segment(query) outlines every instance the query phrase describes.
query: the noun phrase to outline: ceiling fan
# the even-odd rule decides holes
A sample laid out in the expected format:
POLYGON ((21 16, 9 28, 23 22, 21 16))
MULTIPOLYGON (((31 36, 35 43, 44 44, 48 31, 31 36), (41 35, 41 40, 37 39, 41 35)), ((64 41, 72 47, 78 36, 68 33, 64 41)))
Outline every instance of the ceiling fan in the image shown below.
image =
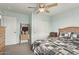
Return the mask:
POLYGON ((44 12, 49 13, 48 9, 52 7, 58 6, 57 5, 57 3, 47 4, 43 3, 39 3, 39 5, 38 3, 36 7, 27 7, 30 8, 34 8, 36 13, 38 13, 36 14, 40 13, 44 12))

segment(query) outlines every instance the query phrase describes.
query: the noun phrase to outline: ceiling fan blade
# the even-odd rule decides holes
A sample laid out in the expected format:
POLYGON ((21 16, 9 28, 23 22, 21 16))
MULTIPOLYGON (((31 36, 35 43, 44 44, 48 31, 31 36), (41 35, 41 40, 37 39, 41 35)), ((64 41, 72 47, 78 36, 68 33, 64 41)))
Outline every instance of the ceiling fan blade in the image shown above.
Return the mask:
POLYGON ((41 13, 39 12, 41 11, 36 11, 37 14, 41 13))
POLYGON ((35 7, 27 7, 30 8, 37 8, 35 7))
POLYGON ((46 13, 51 13, 47 10, 45 10, 46 13))
POLYGON ((38 8, 41 8, 41 3, 39 3, 38 6, 38 8))
POLYGON ((58 3, 52 3, 54 4, 47 5, 46 8, 50 8, 58 5, 56 4, 58 3))

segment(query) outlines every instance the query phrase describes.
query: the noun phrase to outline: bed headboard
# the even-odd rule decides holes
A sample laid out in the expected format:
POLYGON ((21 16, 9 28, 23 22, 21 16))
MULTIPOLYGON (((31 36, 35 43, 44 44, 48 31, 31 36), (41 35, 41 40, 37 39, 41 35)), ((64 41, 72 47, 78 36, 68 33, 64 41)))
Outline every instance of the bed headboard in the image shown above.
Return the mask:
POLYGON ((79 27, 68 27, 64 28, 60 28, 59 31, 60 32, 79 32, 79 27))

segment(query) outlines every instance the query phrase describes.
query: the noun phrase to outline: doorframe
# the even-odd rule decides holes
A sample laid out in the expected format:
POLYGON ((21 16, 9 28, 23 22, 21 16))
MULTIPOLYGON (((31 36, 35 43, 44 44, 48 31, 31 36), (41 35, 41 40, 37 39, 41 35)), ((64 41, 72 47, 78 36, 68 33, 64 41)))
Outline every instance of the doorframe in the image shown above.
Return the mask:
MULTIPOLYGON (((31 45, 31 25, 30 24, 26 24, 28 28, 29 37, 28 42, 29 45, 31 45)), ((20 28, 19 39, 19 45, 21 42, 21 35, 20 37, 21 31, 21 24, 23 23, 20 23, 20 28)))

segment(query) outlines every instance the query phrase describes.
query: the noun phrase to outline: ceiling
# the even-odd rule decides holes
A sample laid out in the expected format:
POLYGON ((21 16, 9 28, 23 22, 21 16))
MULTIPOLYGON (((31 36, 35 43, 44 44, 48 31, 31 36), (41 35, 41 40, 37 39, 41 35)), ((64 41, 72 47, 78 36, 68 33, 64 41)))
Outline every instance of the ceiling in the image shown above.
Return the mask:
POLYGON ((28 14, 32 13, 34 9, 30 9, 26 7, 31 6, 36 6, 36 4, 30 3, 0 3, 0 9, 10 11, 19 13, 28 14))
MULTIPOLYGON (((30 7, 36 7, 38 5, 35 3, 0 3, 0 8, 1 10, 5 10, 19 13, 27 14, 31 14, 34 10, 33 8, 26 8, 28 7, 32 6, 30 7)), ((79 8, 79 3, 58 3, 58 5, 47 10, 51 11, 50 12, 49 15, 53 15, 58 14, 67 10, 74 8, 79 8)), ((45 14, 46 14, 46 13, 45 12, 45 14)))
POLYGON ((50 9, 50 15, 54 15, 62 13, 66 11, 75 9, 79 8, 79 3, 59 3, 58 6, 54 7, 50 9))

